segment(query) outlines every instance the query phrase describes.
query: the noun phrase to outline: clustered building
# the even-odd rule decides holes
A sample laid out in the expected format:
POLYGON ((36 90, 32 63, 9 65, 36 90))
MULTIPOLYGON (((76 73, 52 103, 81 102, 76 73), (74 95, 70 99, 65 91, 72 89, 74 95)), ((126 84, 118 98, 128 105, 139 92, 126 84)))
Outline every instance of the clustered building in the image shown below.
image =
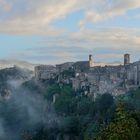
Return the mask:
POLYGON ((35 69, 35 76, 36 80, 47 80, 55 77, 57 73, 56 67, 51 65, 38 65, 40 66, 36 66, 35 69))
POLYGON ((68 84, 71 83, 74 90, 76 91, 81 90, 86 94, 92 95, 96 96, 98 94, 109 93, 115 96, 121 94, 122 94, 131 89, 132 89, 136 88, 140 86, 140 61, 139 61, 132 63, 130 61, 130 54, 125 54, 124 57, 124 65, 110 66, 95 66, 92 57, 92 55, 89 55, 89 60, 87 61, 80 61, 73 63, 69 62, 62 64, 54 66, 43 65, 37 66, 35 68, 35 78, 38 80, 48 80, 52 78, 58 77, 58 82, 63 82, 68 84), (74 72, 74 76, 68 77, 67 78, 59 77, 61 73, 66 70, 71 70, 74 72))

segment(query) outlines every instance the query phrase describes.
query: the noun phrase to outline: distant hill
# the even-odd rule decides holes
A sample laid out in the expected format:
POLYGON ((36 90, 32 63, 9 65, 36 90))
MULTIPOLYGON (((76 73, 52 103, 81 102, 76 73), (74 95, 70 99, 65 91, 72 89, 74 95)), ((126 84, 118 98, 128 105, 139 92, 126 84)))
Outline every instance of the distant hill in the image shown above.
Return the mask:
MULTIPOLYGON (((6 59, 0 59, 0 69, 3 69, 12 67, 17 66, 21 68, 25 68, 30 70, 34 70, 34 67, 38 65, 42 65, 40 64, 33 64, 26 61, 14 60, 13 58, 12 60, 6 59)), ((108 63, 100 62, 96 62, 95 61, 94 66, 100 66, 111 65, 115 65, 113 66, 118 65, 123 64, 120 62, 116 62, 108 63)))
POLYGON ((14 66, 14 67, 2 69, 0 71, 0 99, 1 101, 2 97, 10 99, 9 98, 11 94, 12 92, 11 88, 12 89, 18 88, 22 83, 24 83, 26 81, 30 80, 31 79, 33 75, 33 71, 26 69, 21 68, 16 66, 14 66))
POLYGON ((33 72, 27 69, 23 69, 19 67, 15 66, 14 67, 2 69, 0 71, 0 82, 10 80, 23 80, 21 79, 25 80, 23 79, 28 79, 32 76, 33 72))
POLYGON ((18 66, 22 68, 27 68, 31 70, 32 70, 35 68, 33 67, 37 65, 33 64, 32 64, 28 62, 24 61, 14 60, 4 59, 0 59, 0 69, 9 68, 14 66, 18 66))

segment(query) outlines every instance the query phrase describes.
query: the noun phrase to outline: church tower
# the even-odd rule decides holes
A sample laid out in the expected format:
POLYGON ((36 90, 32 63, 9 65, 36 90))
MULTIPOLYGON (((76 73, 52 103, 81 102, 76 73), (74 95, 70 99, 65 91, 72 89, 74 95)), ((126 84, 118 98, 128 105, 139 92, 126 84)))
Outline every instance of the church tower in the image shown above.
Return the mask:
POLYGON ((130 54, 124 54, 124 65, 130 64, 130 54))
POLYGON ((93 61, 91 53, 89 56, 89 67, 93 67, 93 61))

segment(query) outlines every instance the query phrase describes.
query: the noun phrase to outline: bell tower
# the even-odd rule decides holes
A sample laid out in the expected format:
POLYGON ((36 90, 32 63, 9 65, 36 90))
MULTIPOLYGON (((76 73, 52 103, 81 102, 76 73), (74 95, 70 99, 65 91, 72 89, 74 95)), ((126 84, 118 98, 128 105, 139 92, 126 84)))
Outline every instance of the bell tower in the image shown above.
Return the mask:
POLYGON ((124 54, 124 65, 130 64, 130 54, 124 54))
POLYGON ((89 67, 93 67, 93 61, 91 53, 89 56, 89 67))

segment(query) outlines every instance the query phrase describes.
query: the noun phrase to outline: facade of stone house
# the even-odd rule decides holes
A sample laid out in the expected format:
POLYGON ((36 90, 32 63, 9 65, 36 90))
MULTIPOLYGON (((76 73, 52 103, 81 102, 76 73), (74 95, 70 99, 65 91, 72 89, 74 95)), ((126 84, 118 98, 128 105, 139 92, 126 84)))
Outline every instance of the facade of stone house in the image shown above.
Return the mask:
POLYGON ((102 94, 107 92, 112 94, 116 96, 117 95, 121 94, 132 88, 135 88, 140 86, 140 61, 135 62, 131 63, 130 60, 130 55, 125 53, 124 58, 124 65, 112 66, 103 66, 105 67, 98 66, 94 66, 93 60, 92 59, 92 55, 89 55, 89 60, 87 61, 80 61, 73 63, 65 63, 60 65, 56 65, 56 67, 52 66, 47 66, 43 65, 35 67, 35 75, 36 79, 46 79, 53 78, 54 74, 59 76, 60 72, 65 71, 63 70, 68 70, 71 68, 73 69, 75 73, 75 77, 68 77, 68 79, 60 80, 67 84, 71 83, 74 90, 85 89, 85 93, 89 92, 90 95, 102 94))

